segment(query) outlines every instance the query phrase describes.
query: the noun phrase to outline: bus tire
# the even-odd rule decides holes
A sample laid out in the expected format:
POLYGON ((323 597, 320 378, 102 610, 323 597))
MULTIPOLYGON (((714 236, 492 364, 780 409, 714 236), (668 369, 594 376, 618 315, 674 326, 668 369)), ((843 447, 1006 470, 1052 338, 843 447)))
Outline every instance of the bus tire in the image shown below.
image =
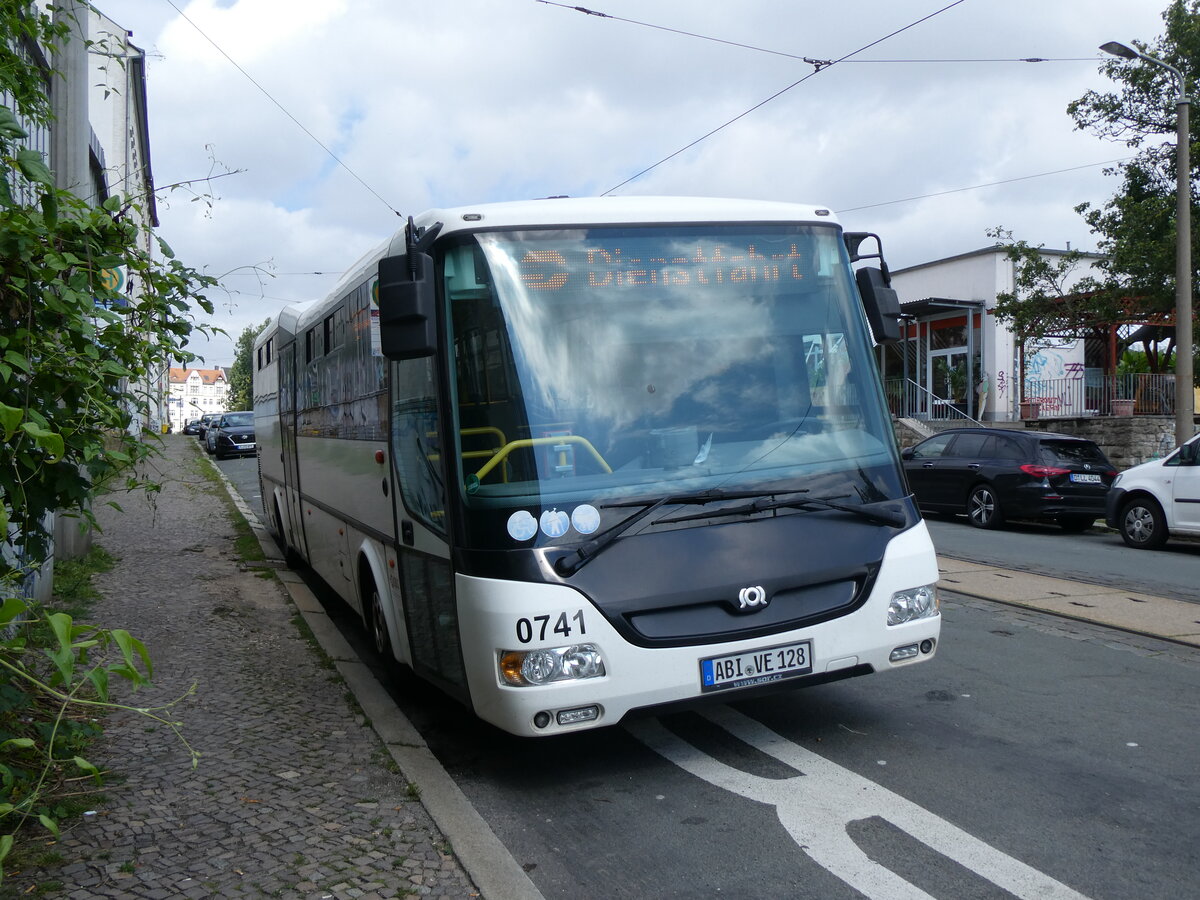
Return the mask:
POLYGON ((368 574, 364 576, 365 595, 367 599, 365 611, 366 625, 373 649, 379 658, 386 664, 390 665, 395 661, 386 618, 383 611, 381 594, 372 576, 368 574))
POLYGON ((304 561, 296 551, 291 547, 286 535, 280 508, 276 498, 273 503, 272 530, 277 543, 283 551, 285 561, 290 568, 295 569, 300 568, 304 561))

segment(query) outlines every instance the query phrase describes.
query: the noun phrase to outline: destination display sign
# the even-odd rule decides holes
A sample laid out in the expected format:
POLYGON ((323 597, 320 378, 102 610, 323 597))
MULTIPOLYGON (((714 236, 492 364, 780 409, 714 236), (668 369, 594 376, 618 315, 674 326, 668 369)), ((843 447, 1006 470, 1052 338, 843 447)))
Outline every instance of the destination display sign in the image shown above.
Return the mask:
POLYGON ((541 292, 576 290, 603 291, 607 289, 630 290, 679 286, 715 286, 761 282, 800 281, 815 269, 812 242, 793 240, 765 253, 758 243, 699 242, 685 254, 674 253, 670 255, 647 253, 643 247, 613 244, 566 251, 555 249, 529 249, 518 261, 520 281, 530 290, 541 292))

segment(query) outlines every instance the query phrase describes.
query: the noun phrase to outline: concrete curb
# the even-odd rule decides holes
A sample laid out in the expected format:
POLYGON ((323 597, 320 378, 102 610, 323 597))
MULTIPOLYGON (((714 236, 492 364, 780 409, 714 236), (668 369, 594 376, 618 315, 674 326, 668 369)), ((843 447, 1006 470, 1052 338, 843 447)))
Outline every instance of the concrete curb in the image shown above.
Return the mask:
POLYGON ((1130 591, 1110 586, 1073 581, 939 556, 940 589, 948 592, 1046 613, 1067 619, 1101 625, 1129 633, 1193 647, 1200 647, 1200 604, 1130 591))
POLYGON ((324 652, 330 657, 373 728, 408 781, 415 786, 423 806, 451 845, 452 851, 483 896, 500 900, 545 900, 540 892, 432 753, 427 744, 341 634, 301 577, 287 567, 273 538, 227 478, 214 463, 214 469, 235 506, 252 529, 266 557, 265 566, 276 569, 279 580, 324 652))

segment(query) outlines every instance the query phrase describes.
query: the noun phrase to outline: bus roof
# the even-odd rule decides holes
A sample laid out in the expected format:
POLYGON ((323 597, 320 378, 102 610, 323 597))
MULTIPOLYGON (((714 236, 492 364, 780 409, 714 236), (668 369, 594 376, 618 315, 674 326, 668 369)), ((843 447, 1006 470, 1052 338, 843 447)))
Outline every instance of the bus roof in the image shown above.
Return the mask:
MULTIPOLYGON (((447 209, 432 209, 413 218, 417 226, 429 227, 438 222, 442 223, 441 235, 458 231, 485 228, 539 227, 561 225, 739 222, 794 222, 837 223, 836 218, 828 207, 776 201, 689 197, 635 196, 630 197, 550 198, 539 200, 484 204, 447 209)), ((403 252, 403 234, 401 230, 399 248, 394 238, 390 250, 403 252)))

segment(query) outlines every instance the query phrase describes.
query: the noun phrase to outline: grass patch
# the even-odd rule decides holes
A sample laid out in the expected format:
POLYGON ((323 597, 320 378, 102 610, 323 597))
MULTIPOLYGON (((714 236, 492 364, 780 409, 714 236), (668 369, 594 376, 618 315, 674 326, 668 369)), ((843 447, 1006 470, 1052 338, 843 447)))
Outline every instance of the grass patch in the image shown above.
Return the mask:
POLYGON ((215 463, 205 458, 197 461, 198 471, 211 485, 215 494, 225 507, 229 515, 229 519, 235 529, 234 550, 238 558, 246 563, 263 562, 266 556, 259 541, 252 528, 238 509, 221 478, 215 463))
POLYGON ((101 597, 91 581, 95 575, 111 571, 116 563, 115 558, 102 547, 94 545, 86 555, 78 559, 56 560, 54 565, 52 606, 58 611, 64 612, 76 619, 88 618, 95 603, 101 597))

